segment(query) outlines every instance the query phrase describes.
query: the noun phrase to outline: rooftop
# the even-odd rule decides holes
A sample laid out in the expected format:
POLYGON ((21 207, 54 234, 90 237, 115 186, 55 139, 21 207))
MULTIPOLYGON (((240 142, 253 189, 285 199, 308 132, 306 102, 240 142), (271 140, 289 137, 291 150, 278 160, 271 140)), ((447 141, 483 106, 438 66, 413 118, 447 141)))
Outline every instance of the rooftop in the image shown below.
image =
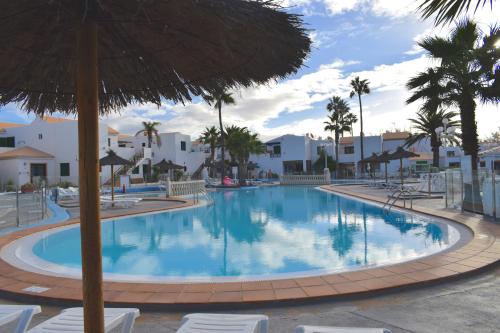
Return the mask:
POLYGON ((107 128, 108 134, 109 135, 118 135, 120 134, 118 130, 117 132, 117 130, 113 128, 108 126, 107 128))
POLYGON ((2 153, 0 153, 0 160, 12 159, 21 158, 42 158, 46 159, 49 158, 54 158, 54 156, 39 150, 33 148, 28 146, 27 146, 15 149, 2 153))
POLYGON ((46 122, 50 124, 61 123, 77 121, 76 119, 72 119, 66 118, 56 117, 44 116, 42 119, 46 122))
POLYGON ((409 132, 405 131, 399 132, 387 132, 382 134, 383 139, 384 141, 397 140, 403 140, 407 139, 410 134, 409 132))
POLYGON ((495 147, 494 147, 483 151, 478 154, 481 156, 496 155, 500 155, 500 145, 495 147))

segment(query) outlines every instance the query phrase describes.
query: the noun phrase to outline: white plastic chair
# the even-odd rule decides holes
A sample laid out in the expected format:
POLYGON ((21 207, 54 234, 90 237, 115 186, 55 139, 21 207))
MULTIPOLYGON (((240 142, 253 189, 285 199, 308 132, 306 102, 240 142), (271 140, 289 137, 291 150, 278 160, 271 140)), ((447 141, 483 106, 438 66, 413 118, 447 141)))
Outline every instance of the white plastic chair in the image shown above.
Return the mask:
MULTIPOLYGON (((47 320, 28 331, 28 333, 67 333, 84 332, 83 308, 70 308, 64 310, 58 315, 47 320)), ((140 314, 139 309, 131 308, 104 308, 105 332, 109 332, 120 325, 122 326, 121 333, 131 333, 136 319, 140 314)))
POLYGON ((391 333, 391 331, 383 328, 365 328, 343 327, 337 327, 315 326, 304 326, 302 325, 295 328, 295 333, 391 333))
POLYGON ((40 306, 34 305, 0 305, 0 332, 5 332, 2 327, 9 325, 17 321, 18 323, 16 327, 12 333, 24 333, 29 325, 33 316, 41 312, 40 306))
POLYGON ((215 332, 238 333, 268 333, 268 317, 264 315, 247 315, 225 314, 206 314, 197 313, 193 314, 189 314, 183 317, 182 324, 177 333, 211 333, 215 332))

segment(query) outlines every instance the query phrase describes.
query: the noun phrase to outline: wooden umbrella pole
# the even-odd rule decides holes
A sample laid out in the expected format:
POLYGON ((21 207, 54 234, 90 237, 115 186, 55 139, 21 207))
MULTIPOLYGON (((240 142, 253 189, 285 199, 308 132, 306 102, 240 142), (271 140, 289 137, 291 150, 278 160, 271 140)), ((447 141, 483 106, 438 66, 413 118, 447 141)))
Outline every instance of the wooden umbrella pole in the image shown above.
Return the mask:
POLYGON ((114 194, 115 186, 114 169, 114 165, 111 164, 111 178, 112 186, 111 190, 112 198, 112 206, 114 206, 114 194))
POLYGON ((77 35, 77 64, 76 75, 77 99, 79 146, 80 215, 81 227, 82 270, 84 317, 85 333, 104 333, 104 308, 102 288, 102 271, 101 238, 99 204, 99 154, 98 145, 99 141, 98 132, 98 76, 97 23, 87 21, 81 25, 77 35))
POLYGON ((388 183, 388 179, 387 166, 387 162, 383 163, 385 164, 385 178, 386 184, 388 183))
POLYGON ((404 185, 403 174, 403 162, 401 157, 400 159, 400 173, 401 183, 402 187, 404 185))

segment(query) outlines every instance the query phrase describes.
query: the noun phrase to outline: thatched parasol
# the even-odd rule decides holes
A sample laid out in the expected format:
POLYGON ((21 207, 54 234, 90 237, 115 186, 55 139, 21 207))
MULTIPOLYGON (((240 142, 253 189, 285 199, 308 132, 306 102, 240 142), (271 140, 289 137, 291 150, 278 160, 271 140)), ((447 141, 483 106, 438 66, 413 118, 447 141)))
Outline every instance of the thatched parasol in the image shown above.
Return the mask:
POLYGON ((390 155, 388 151, 383 151, 378 157, 378 162, 383 163, 384 163, 385 171, 385 182, 388 183, 388 176, 387 165, 390 161, 390 155))
POLYGON ((360 160, 359 163, 378 163, 378 155, 376 153, 372 153, 372 155, 363 159, 364 160, 360 160))
POLYGON ((403 172, 403 164, 402 160, 405 158, 418 157, 419 155, 414 153, 410 151, 405 150, 403 147, 398 147, 396 151, 388 155, 390 160, 395 160, 399 159, 400 161, 400 173, 401 185, 404 185, 403 172))
POLYGON ((248 86, 282 78, 297 71, 310 51, 311 42, 299 16, 285 12, 271 1, 235 0, 120 0, 53 0, 49 1, 27 0, 0 0, 0 64, 0 105, 17 101, 27 111, 41 115, 58 111, 65 113, 78 113, 79 127, 80 212, 82 245, 82 271, 85 332, 104 333, 101 242, 99 205, 98 138, 98 115, 115 111, 134 102, 159 104, 166 99, 179 102, 191 100, 191 96, 233 87, 248 86))
POLYGON ((114 173, 114 166, 117 165, 133 165, 134 163, 119 156, 112 150, 109 150, 106 156, 100 159, 99 162, 100 166, 110 165, 111 169, 111 184, 112 184, 111 188, 112 200, 114 206, 114 188, 115 184, 114 173))
POLYGON ((164 158, 162 161, 154 165, 156 167, 162 172, 167 172, 171 170, 177 170, 184 169, 184 166, 179 165, 174 163, 170 160, 167 162, 164 158))
POLYGON ((362 165, 367 164, 373 165, 375 163, 379 163, 378 159, 378 155, 376 153, 372 153, 372 155, 363 159, 358 162, 362 164, 362 165))

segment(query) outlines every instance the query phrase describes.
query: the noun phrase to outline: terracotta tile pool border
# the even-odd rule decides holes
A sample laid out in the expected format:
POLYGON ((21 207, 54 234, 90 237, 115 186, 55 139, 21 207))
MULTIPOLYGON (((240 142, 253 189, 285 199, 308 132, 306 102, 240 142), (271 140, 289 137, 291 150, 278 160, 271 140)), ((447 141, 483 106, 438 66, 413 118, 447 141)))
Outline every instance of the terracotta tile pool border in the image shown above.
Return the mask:
MULTIPOLYGON (((500 261, 500 226, 476 217, 452 211, 438 210, 415 205, 413 211, 450 220, 466 226, 472 233, 472 238, 468 243, 446 252, 398 264, 349 272, 310 277, 242 282, 196 283, 144 283, 104 282, 104 299, 107 304, 117 305, 170 306, 256 304, 335 298, 382 292, 444 281, 481 270, 500 261)), ((61 302, 80 302, 82 297, 81 280, 49 276, 23 271, 0 259, 0 294, 54 303, 61 302), (45 287, 49 289, 40 293, 29 292, 23 289, 33 286, 45 287)), ((76 218, 63 223, 23 230, 0 237, 0 248, 18 239, 33 233, 79 222, 76 218)), ((347 187, 321 186, 325 190, 379 203, 385 202, 380 197, 352 192, 347 187)), ((158 209, 136 210, 133 215, 193 206, 193 202, 178 199, 179 204, 168 208, 158 209)), ((103 213, 103 218, 113 218, 131 215, 127 214, 112 215, 103 213)))

